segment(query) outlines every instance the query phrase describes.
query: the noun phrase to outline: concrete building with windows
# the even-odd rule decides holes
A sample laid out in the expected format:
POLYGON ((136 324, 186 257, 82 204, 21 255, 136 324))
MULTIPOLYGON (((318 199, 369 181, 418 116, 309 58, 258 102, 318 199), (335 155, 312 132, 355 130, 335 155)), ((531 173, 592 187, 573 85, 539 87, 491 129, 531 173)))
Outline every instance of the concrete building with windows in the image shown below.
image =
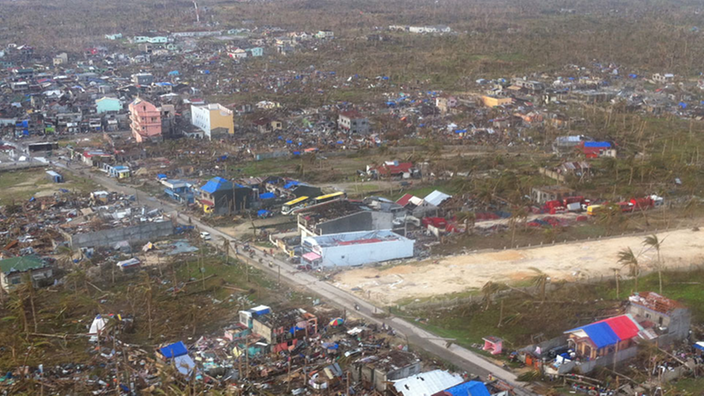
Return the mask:
POLYGON ((129 106, 130 116, 132 135, 137 143, 141 143, 145 141, 160 141, 162 137, 162 123, 160 110, 154 105, 137 97, 129 106))
POLYGON ((234 134, 234 115, 233 111, 219 104, 208 104, 206 105, 191 105, 191 124, 202 130, 203 130, 208 139, 211 139, 213 135, 224 134, 234 134))
POLYGON ((390 260, 412 257, 414 253, 414 241, 397 234, 389 230, 380 230, 376 231, 370 231, 352 232, 319 236, 306 237, 302 239, 303 254, 302 258, 306 263, 321 267, 352 266, 357 266, 390 260))
POLYGON ((370 129, 369 123, 368 119, 358 112, 356 111, 348 111, 344 112, 341 112, 338 117, 338 126, 341 130, 352 133, 368 133, 370 129))

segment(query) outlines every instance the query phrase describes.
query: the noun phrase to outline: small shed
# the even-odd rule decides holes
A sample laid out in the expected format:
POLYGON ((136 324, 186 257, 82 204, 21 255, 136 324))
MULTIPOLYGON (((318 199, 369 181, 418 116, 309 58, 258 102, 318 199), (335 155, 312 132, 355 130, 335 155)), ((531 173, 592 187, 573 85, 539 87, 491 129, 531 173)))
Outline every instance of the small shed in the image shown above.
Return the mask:
POLYGON ((51 171, 46 171, 46 173, 50 180, 55 183, 60 183, 64 182, 63 176, 56 172, 49 170, 51 171))
POLYGON ((501 338, 493 336, 489 336, 484 338, 483 337, 484 345, 482 349, 489 352, 494 355, 501 354, 502 352, 502 345, 503 341, 501 338))

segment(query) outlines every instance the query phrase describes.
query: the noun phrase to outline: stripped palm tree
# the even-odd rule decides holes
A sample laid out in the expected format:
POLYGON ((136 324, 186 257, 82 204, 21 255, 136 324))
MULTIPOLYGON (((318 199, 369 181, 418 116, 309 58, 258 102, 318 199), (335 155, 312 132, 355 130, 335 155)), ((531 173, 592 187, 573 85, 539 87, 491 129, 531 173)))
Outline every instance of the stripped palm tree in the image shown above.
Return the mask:
POLYGON ((658 272, 659 284, 659 293, 662 294, 663 283, 662 280, 662 272, 661 249, 662 243, 664 240, 659 240, 658 235, 653 234, 646 237, 643 242, 643 245, 656 250, 657 254, 657 259, 656 268, 658 272))
POLYGON ((529 267, 529 269, 536 273, 530 280, 532 284, 536 289, 539 293, 541 297, 541 303, 545 302, 546 296, 546 292, 547 284, 551 278, 541 270, 535 267, 529 267))
POLYGON ((490 304, 495 294, 507 288, 505 284, 501 283, 497 283, 489 280, 486 284, 484 284, 481 290, 485 304, 484 310, 488 310, 490 304))
POLYGON ((626 249, 622 249, 618 254, 618 262, 629 269, 630 275, 634 277, 635 281, 634 288, 636 292, 638 289, 638 281, 640 273, 640 267, 637 256, 634 253, 630 247, 626 249))

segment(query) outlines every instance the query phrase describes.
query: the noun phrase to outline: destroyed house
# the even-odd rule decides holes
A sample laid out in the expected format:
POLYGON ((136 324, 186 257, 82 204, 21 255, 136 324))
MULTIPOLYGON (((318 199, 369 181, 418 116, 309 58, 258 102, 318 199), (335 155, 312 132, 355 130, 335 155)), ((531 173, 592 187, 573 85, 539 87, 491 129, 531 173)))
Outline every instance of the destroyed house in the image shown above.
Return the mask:
POLYGON ((367 173, 378 178, 410 178, 417 175, 418 171, 414 169, 414 166, 412 162, 404 162, 400 163, 397 161, 389 161, 391 162, 386 162, 378 166, 367 166, 367 173))
POLYGON ((38 256, 32 255, 28 255, 0 260, 0 289, 6 292, 10 291, 20 284, 24 282, 23 276, 29 275, 34 286, 43 286, 49 283, 53 276, 53 272, 51 266, 38 256))
POLYGON ((351 364, 351 369, 352 377, 355 382, 361 382, 365 389, 382 392, 386 391, 389 385, 390 381, 399 380, 420 373, 421 369, 421 361, 414 354, 398 350, 392 350, 385 354, 367 356, 359 359, 351 364))
POLYGON ((654 327, 662 339, 669 338, 665 341, 674 341, 684 339, 689 335, 691 316, 690 310, 678 302, 667 298, 654 292, 640 292, 629 297, 629 305, 626 312, 632 315, 645 327, 654 327))
POLYGON ((301 232, 301 237, 343 233, 348 232, 367 231, 391 229, 393 224, 394 214, 390 212, 373 211, 368 207, 344 200, 340 201, 334 201, 323 205, 302 209, 298 218, 298 227, 301 232))
POLYGON ((277 344, 293 338, 300 338, 315 334, 317 333, 317 319, 314 315, 309 313, 302 309, 294 309, 289 311, 280 313, 270 313, 266 315, 260 315, 252 318, 252 329, 253 333, 260 335, 270 344, 277 344))

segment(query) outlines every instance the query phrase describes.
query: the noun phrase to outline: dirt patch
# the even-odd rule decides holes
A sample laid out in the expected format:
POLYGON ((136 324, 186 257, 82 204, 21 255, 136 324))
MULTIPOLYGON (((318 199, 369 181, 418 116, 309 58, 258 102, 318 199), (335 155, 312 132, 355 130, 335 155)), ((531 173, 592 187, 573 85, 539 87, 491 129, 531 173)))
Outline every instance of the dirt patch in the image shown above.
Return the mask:
MULTIPOLYGON (((656 251, 645 249, 642 244, 644 236, 630 236, 609 239, 578 242, 569 244, 518 250, 508 250, 500 252, 479 253, 449 257, 441 260, 395 266, 387 269, 363 268, 347 271, 338 275, 335 280, 336 286, 348 290, 359 288, 364 296, 378 302, 392 304, 404 299, 423 298, 467 291, 472 288, 481 288, 487 281, 515 283, 528 279, 536 273, 530 268, 537 268, 549 275, 554 280, 584 280, 612 276, 614 268, 619 268, 617 255, 620 250, 629 247, 639 256, 639 260, 644 271, 654 270, 656 251)), ((704 257, 703 243, 704 233, 688 229, 657 233, 662 243, 661 252, 665 268, 678 268, 700 263, 704 257)))

